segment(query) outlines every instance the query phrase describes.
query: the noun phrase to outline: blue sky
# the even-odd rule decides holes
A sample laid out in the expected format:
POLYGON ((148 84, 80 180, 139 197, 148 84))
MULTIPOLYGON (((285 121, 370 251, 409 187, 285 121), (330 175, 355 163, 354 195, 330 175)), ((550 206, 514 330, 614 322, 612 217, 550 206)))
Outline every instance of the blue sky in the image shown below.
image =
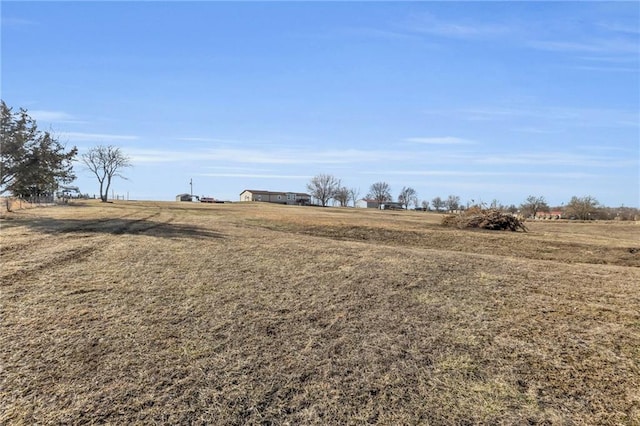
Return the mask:
MULTIPOLYGON (((415 188, 421 201, 455 194, 466 200, 521 204, 528 195, 543 195, 552 206, 567 202, 573 196, 592 195, 608 206, 640 206, 640 2, 47 2, 2 2, 2 99, 13 108, 26 107, 42 129, 53 131, 60 140, 83 151, 98 144, 115 144, 131 157, 134 167, 126 172, 129 180, 115 180, 114 191, 134 199, 170 200, 193 184, 194 194, 236 201, 244 188, 304 192, 309 178, 320 173, 333 174, 365 195, 373 182, 387 181, 396 197, 403 185, 415 188)), ((83 192, 98 193, 97 181, 78 164, 78 184, 83 192)))

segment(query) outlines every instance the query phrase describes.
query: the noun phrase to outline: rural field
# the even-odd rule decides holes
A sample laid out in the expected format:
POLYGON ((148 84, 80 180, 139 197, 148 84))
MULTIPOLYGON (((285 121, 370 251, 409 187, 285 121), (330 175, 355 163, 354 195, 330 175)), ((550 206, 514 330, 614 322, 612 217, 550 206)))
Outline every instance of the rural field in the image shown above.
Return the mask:
POLYGON ((441 216, 432 213, 281 206, 255 203, 209 204, 158 202, 120 202, 109 204, 87 201, 61 206, 21 210, 2 214, 0 264, 0 424, 349 424, 434 425, 451 424, 640 425, 640 225, 630 222, 527 222, 528 233, 459 230, 440 226, 441 216))

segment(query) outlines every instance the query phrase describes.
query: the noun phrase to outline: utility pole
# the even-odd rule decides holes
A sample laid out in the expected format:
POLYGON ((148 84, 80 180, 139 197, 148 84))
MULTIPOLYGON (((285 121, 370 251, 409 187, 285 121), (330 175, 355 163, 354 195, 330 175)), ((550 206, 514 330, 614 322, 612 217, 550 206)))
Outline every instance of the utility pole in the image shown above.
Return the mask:
POLYGON ((190 194, 192 200, 193 197, 193 189, 192 178, 190 178, 190 194))

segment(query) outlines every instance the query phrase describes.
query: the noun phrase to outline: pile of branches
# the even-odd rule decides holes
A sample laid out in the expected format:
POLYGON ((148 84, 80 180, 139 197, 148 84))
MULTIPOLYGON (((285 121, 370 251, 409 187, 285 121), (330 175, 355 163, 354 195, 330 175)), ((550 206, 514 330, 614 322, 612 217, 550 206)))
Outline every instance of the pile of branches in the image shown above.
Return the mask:
POLYGON ((509 213, 505 213, 496 209, 484 209, 477 207, 473 207, 459 214, 445 216, 442 221, 442 225, 450 227, 456 227, 461 229, 466 228, 478 228, 492 230, 509 230, 514 232, 519 231, 527 232, 527 228, 524 224, 524 221, 509 213))

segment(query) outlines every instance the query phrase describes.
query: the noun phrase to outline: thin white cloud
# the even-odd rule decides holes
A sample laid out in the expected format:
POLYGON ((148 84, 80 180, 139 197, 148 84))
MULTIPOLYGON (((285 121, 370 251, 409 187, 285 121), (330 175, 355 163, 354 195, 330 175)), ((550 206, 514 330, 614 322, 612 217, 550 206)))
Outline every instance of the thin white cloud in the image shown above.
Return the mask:
POLYGON ((514 107, 510 108, 490 106, 484 107, 473 107, 448 110, 424 110, 424 114, 435 115, 457 116, 462 119, 473 121, 502 121, 527 120, 527 128, 534 124, 539 128, 541 123, 554 124, 562 124, 566 126, 585 127, 640 127, 640 117, 638 111, 617 109, 558 107, 551 106, 547 107, 514 107), (538 120, 533 124, 531 120, 538 120))
POLYGON ((63 111, 39 110, 29 110, 28 114, 37 121, 58 122, 72 122, 77 121, 75 117, 63 111))
POLYGON ((541 50, 563 52, 570 52, 616 54, 630 54, 637 55, 638 51, 638 43, 627 40, 608 40, 599 39, 588 41, 556 41, 558 40, 544 41, 541 40, 529 42, 529 46, 535 49, 541 50))
POLYGON ((619 64, 619 65, 632 63, 636 63, 640 62, 640 56, 616 56, 598 55, 593 56, 582 56, 578 58, 585 61, 594 62, 599 62, 619 64))
POLYGON ((407 29, 417 33, 434 35, 443 37, 469 39, 503 36, 513 31, 511 28, 502 24, 490 24, 478 22, 447 21, 436 17, 431 14, 424 14, 415 18, 407 25, 407 29))
POLYGON ((3 28, 12 27, 21 27, 35 25, 38 23, 32 20, 22 18, 8 17, 2 17, 0 22, 3 28))
POLYGON ((334 33, 340 36, 348 36, 372 38, 387 40, 402 40, 419 39, 420 37, 414 34, 399 31, 376 28, 358 27, 353 27, 334 31, 334 33))
POLYGON ((415 153, 392 151, 345 149, 346 150, 328 150, 320 151, 304 149, 264 149, 244 148, 229 149, 225 148, 182 151, 156 150, 133 148, 128 151, 133 162, 140 163, 155 163, 189 161, 206 161, 227 164, 232 163, 241 164, 306 165, 315 164, 336 165, 388 161, 402 161, 415 158, 415 153))
POLYGON ((550 134, 559 133, 557 132, 559 131, 540 127, 523 126, 525 127, 520 127, 512 128, 511 131, 516 132, 524 133, 541 134, 550 134))
POLYGON ((99 142, 106 141, 127 141, 138 140, 139 136, 129 135, 107 134, 97 133, 69 132, 63 132, 59 135, 72 141, 82 142, 91 141, 95 141, 99 142))
POLYGON ((501 165, 540 166, 562 166, 585 167, 613 168, 637 166, 637 160, 631 159, 584 155, 580 155, 573 153, 550 152, 546 153, 527 153, 505 154, 481 155, 470 157, 465 157, 465 161, 475 164, 497 166, 501 165))
POLYGON ((242 167, 236 166, 209 166, 205 169, 224 171, 231 172, 229 171, 242 172, 271 172, 273 169, 263 168, 248 167, 244 166, 242 167))
POLYGON ((572 68, 576 69, 588 71, 607 72, 617 72, 636 73, 640 72, 640 68, 627 67, 623 67, 601 66, 600 67, 594 66, 577 66, 572 68))
POLYGON ((237 143, 240 141, 224 139, 207 137, 180 137, 175 139, 178 141, 191 142, 200 142, 221 143, 237 143))
POLYGON ((406 138, 405 141, 419 144, 436 145, 463 145, 476 144, 476 142, 468 139, 461 138, 449 136, 443 137, 414 137, 406 138))
MULTIPOLYGON (((461 177, 507 177, 547 179, 581 179, 594 177, 598 176, 590 173, 572 172, 566 172, 544 173, 544 174, 528 172, 507 172, 485 171, 447 170, 432 170, 428 171, 420 170, 401 170, 397 171, 385 171, 384 175, 415 176, 450 177, 450 178, 461 177)), ((380 174, 371 172, 366 174, 380 174)))
POLYGON ((221 177, 244 178, 249 178, 272 179, 292 179, 294 180, 309 179, 313 176, 309 175, 292 175, 270 174, 260 174, 238 173, 202 173, 195 176, 208 177, 221 177))
POLYGON ((627 25, 618 23, 608 22, 602 22, 598 24, 599 27, 609 31, 622 33, 634 35, 640 35, 640 25, 636 24, 637 25, 627 25))

